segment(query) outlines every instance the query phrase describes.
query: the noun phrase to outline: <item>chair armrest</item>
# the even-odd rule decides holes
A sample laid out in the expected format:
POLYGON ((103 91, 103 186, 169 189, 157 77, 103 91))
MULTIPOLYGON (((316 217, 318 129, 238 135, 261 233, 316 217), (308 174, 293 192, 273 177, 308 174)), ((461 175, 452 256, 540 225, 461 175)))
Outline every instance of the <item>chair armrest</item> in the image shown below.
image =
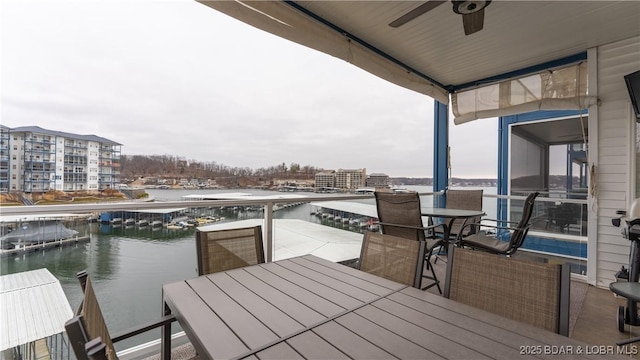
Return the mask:
POLYGON ((503 223, 516 224, 520 222, 518 221, 514 221, 502 220, 486 218, 481 219, 484 221, 490 221, 503 223))
MULTIPOLYGON (((460 232, 462 235, 464 228, 472 226, 476 226, 480 227, 481 226, 485 228, 489 228, 501 230, 523 230, 531 226, 528 224, 522 228, 510 226, 503 226, 486 224, 476 223, 469 223, 467 224, 466 224, 462 227, 460 232)), ((459 235, 457 240, 460 238, 460 234, 459 235)))
POLYGON ((103 342, 101 336, 96 338, 89 341, 85 345, 85 350, 87 357, 91 360, 109 360, 107 353, 107 345, 103 342))
POLYGON ((139 325, 133 328, 128 329, 116 335, 111 337, 113 343, 138 335, 153 329, 163 327, 177 320, 174 315, 167 315, 162 317, 158 320, 152 321, 142 325, 139 325))

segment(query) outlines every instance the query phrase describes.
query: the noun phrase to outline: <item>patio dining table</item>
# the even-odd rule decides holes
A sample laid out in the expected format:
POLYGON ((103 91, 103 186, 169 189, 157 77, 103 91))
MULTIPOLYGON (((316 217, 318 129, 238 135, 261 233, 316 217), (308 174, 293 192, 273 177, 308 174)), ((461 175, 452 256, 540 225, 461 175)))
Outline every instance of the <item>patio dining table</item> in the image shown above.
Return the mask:
POLYGON ((446 227, 445 230, 444 239, 450 240, 450 235, 451 227, 453 223, 456 219, 464 219, 466 225, 466 220, 474 218, 481 217, 485 215, 484 211, 480 210, 471 210, 461 209, 445 208, 431 207, 427 208, 423 207, 421 209, 421 215, 424 216, 434 218, 440 218, 449 219, 449 221, 445 223, 446 227))
POLYGON ((512 359, 522 357, 543 357, 562 353, 564 358, 589 357, 587 344, 538 328, 507 319, 445 298, 310 255, 221 272, 163 285, 164 311, 173 313, 201 358, 215 359, 244 358, 312 359, 319 358, 385 359, 396 358, 430 359, 435 358, 478 359, 483 358, 512 359))

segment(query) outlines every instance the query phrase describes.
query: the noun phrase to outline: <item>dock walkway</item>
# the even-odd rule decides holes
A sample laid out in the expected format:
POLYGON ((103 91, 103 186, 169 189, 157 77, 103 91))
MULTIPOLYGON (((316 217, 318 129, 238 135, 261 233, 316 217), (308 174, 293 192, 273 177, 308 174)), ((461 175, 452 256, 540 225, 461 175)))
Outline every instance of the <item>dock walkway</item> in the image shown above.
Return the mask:
POLYGON ((72 238, 59 240, 32 245, 24 246, 14 249, 4 249, 0 250, 0 257, 32 252, 40 250, 45 249, 64 246, 70 246, 81 242, 90 240, 90 236, 79 236, 72 238))

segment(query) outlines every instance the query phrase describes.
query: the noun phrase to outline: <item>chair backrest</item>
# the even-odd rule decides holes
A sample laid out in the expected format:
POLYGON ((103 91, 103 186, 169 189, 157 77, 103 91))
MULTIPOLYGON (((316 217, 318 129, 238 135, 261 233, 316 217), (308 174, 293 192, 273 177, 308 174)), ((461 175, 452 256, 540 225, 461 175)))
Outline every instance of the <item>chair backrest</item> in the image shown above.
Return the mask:
POLYGON ((106 345, 106 354, 108 359, 112 360, 116 360, 117 356, 96 296, 90 279, 86 273, 79 273, 78 277, 82 286, 84 294, 82 302, 77 311, 75 316, 65 324, 65 328, 76 357, 80 360, 88 360, 85 344, 94 339, 100 337, 102 342, 106 345))
POLYGON ((425 252, 425 242, 399 237, 377 233, 369 232, 365 232, 361 250, 359 269, 363 271, 394 281, 418 288, 420 288, 420 284, 422 277, 423 260, 425 252))
POLYGON ((425 235, 424 230, 420 229, 394 226, 392 224, 414 227, 423 227, 421 212, 420 198, 418 192, 407 192, 397 193, 376 191, 375 193, 377 212, 381 230, 383 234, 418 240, 425 240, 425 235))
POLYGON ((569 266, 563 265, 527 261, 512 257, 506 257, 479 251, 451 246, 447 266, 447 274, 445 288, 445 296, 456 301, 518 321, 526 323, 568 336, 569 328, 569 307, 570 279, 569 266))
POLYGON ((202 275, 222 271, 233 269, 265 262, 264 252, 262 238, 262 229, 260 225, 253 227, 206 231, 197 230, 196 235, 196 245, 198 269, 198 275, 202 275))
POLYGON ((482 210, 483 190, 468 190, 450 189, 446 191, 446 208, 460 209, 467 210, 482 210))
MULTIPOLYGON (((483 190, 466 190, 450 189, 446 191, 446 208, 468 210, 483 210, 483 190)), ((455 219, 450 225, 450 233, 453 235, 458 235, 463 225, 467 223, 479 223, 481 219, 478 217, 476 218, 471 218, 466 220, 462 219, 455 219)), ((468 230, 465 230, 465 237, 468 233, 472 233, 477 230, 473 227, 467 227, 468 230)))
POLYGON ((531 192, 527 197, 523 205, 523 211, 522 216, 511 236, 510 241, 510 249, 509 253, 515 252, 523 243, 525 239, 528 232, 530 226, 530 222, 533 212, 535 200, 539 193, 540 192, 531 192))

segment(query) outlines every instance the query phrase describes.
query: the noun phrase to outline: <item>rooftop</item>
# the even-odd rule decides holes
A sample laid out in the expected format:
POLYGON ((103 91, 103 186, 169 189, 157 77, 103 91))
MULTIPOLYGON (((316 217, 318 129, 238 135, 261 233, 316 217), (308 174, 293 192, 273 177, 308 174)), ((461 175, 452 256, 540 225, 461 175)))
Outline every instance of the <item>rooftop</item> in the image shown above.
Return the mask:
POLYGON ((0 351, 35 341, 53 335, 64 332, 64 323, 74 315, 59 282, 46 268, 0 276, 0 316, 4 319, 0 323, 0 351))

